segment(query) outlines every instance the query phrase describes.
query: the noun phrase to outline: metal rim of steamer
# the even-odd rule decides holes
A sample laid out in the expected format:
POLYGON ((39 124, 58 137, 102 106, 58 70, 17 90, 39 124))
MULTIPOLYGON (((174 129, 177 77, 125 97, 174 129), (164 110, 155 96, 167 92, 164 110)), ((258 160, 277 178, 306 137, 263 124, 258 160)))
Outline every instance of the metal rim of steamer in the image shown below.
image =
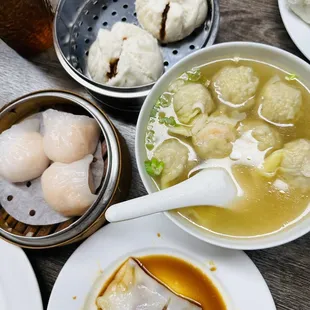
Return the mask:
MULTIPOLYGON (((58 4, 55 15, 54 27, 53 31, 54 35, 54 44, 57 56, 61 64, 70 76, 92 93, 96 93, 103 96, 122 99, 130 99, 146 97, 154 83, 145 86, 128 88, 114 87, 99 84, 90 79, 85 72, 88 50, 90 46, 96 38, 98 30, 101 28, 109 29, 111 25, 119 21, 128 22, 138 24, 135 12, 134 0, 92 0, 85 2, 85 0, 61 0, 58 4)), ((201 27, 196 29, 191 35, 181 41, 162 46, 164 57, 165 70, 169 69, 173 65, 186 56, 197 50, 213 44, 215 40, 218 30, 220 17, 218 0, 207 0, 209 10, 206 22, 201 27)), ((133 104, 132 110, 137 110, 137 105, 133 104)), ((128 110, 131 110, 130 105, 128 101, 128 110)), ((122 105, 118 109, 123 110, 122 105)))
POLYGON ((106 175, 97 199, 84 215, 79 218, 70 225, 64 229, 46 236, 34 237, 21 236, 12 233, 0 227, 0 236, 11 242, 19 245, 23 247, 36 248, 44 248, 56 246, 67 243, 84 233, 100 218, 112 199, 116 190, 119 179, 121 155, 120 150, 120 143, 115 130, 112 124, 108 119, 105 114, 90 102, 83 98, 75 94, 69 92, 54 90, 47 90, 29 94, 15 100, 4 107, 0 113, 0 116, 15 111, 16 107, 24 103, 29 100, 36 98, 52 97, 56 100, 66 100, 78 105, 86 110, 97 121, 100 126, 106 142, 108 155, 107 158, 108 162, 106 175))

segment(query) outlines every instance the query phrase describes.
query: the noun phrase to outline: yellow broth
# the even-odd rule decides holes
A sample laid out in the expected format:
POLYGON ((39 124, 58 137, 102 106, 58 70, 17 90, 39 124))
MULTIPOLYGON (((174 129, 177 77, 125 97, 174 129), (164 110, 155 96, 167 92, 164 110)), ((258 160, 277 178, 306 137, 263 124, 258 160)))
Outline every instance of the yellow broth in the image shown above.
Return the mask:
MULTIPOLYGON (((207 231, 231 237, 255 237, 273 233, 281 230, 300 219, 307 214, 310 199, 309 194, 292 188, 287 192, 281 192, 272 185, 275 179, 268 179, 259 175, 253 167, 237 164, 233 165, 229 158, 221 160, 201 160, 195 152, 191 144, 191 139, 178 136, 173 136, 189 148, 189 159, 191 168, 203 162, 210 166, 229 166, 236 182, 238 187, 242 189, 244 195, 234 202, 231 209, 224 209, 207 206, 192 207, 178 210, 179 215, 196 225, 203 228, 207 231)), ((310 122, 310 94, 308 89, 297 79, 287 81, 285 79, 290 73, 268 64, 248 59, 226 59, 209 63, 199 68, 203 77, 198 81, 209 87, 209 82, 219 70, 226 66, 250 66, 259 78, 259 84, 256 94, 256 99, 266 83, 276 75, 290 85, 300 90, 302 94, 302 102, 301 115, 292 127, 273 126, 280 134, 284 144, 291 141, 301 138, 310 140, 310 130, 308 126, 310 122)), ((173 105, 173 94, 165 93, 166 97, 171 99, 171 104, 158 107, 156 116, 150 118, 146 139, 146 147, 148 159, 152 159, 155 148, 165 140, 173 137, 168 132, 168 126, 159 122, 159 115, 168 117, 172 116, 177 120, 173 105)), ((246 112, 246 120, 263 120, 259 117, 257 103, 251 110, 246 112)), ((160 177, 152 179, 160 189, 160 177)), ((182 179, 188 178, 191 174, 188 170, 182 179)))

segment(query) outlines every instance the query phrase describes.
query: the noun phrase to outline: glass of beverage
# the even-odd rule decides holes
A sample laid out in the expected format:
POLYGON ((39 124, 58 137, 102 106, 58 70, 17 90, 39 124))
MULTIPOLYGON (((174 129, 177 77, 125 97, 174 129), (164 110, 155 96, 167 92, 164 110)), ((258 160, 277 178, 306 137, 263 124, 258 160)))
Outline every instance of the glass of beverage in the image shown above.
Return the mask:
POLYGON ((0 38, 19 53, 24 56, 29 57, 47 49, 53 44, 52 28, 53 18, 52 8, 49 0, 0 0, 0 38))

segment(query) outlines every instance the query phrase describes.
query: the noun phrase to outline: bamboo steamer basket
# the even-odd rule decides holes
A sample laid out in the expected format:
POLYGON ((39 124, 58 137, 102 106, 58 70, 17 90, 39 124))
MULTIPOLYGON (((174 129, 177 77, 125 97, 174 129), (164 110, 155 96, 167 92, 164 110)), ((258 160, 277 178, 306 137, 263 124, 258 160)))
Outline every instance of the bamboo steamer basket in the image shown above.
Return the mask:
POLYGON ((80 217, 71 218, 64 222, 51 225, 38 226, 26 224, 17 220, 5 211, 5 210, 0 204, 0 237, 13 244, 26 248, 37 249, 50 248, 65 245, 85 239, 106 223, 105 212, 110 205, 125 199, 129 190, 131 179, 131 166, 129 152, 124 139, 121 136, 106 115, 98 106, 87 100, 75 94, 69 92, 54 90, 46 90, 29 94, 17 99, 3 107, 0 111, 0 133, 9 128, 16 123, 33 114, 52 108, 79 114, 84 114, 93 117, 98 123, 101 129, 103 142, 105 151, 103 154, 105 169, 104 179, 100 186, 98 194, 98 198, 90 208, 80 217))

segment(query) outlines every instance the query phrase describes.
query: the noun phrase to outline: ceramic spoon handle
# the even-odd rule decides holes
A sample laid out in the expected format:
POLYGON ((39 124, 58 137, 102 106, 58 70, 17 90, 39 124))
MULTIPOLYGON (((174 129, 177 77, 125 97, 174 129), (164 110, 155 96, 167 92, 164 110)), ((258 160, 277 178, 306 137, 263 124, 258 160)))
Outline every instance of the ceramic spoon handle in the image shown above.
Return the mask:
POLYGON ((231 179, 227 172, 216 169, 209 169, 211 170, 201 172, 187 180, 183 182, 164 190, 159 191, 145 196, 120 203, 112 206, 107 210, 105 215, 107 220, 110 222, 115 222, 127 220, 165 211, 192 206, 205 205, 212 205, 221 207, 225 207, 228 201, 231 201, 235 195, 235 192, 229 196, 228 195, 227 186, 231 186, 231 183, 227 182, 227 178, 231 179))

